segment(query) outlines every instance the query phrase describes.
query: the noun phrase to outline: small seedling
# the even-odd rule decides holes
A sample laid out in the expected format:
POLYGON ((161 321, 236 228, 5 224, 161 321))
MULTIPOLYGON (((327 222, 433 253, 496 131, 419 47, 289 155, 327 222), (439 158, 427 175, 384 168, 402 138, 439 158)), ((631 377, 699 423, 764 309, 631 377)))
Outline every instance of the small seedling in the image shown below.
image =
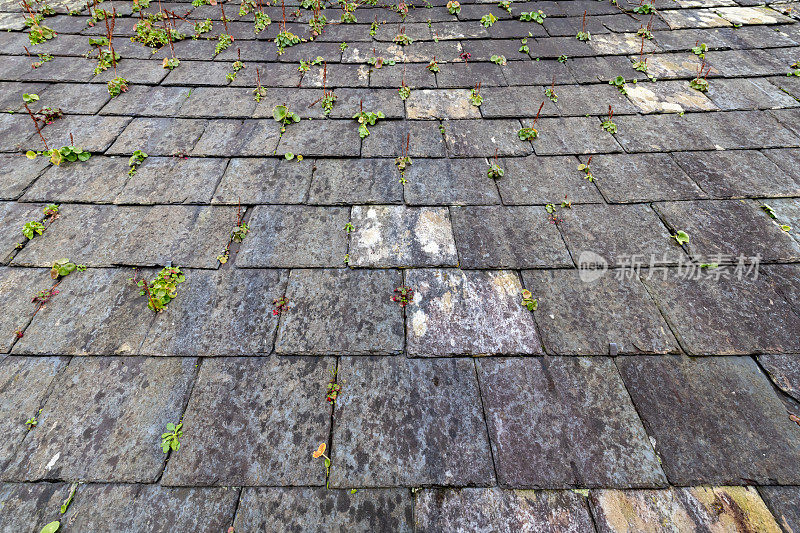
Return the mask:
MULTIPOLYGON (((32 416, 27 420, 25 421, 25 425, 29 431, 35 428, 38 424, 38 417, 36 416, 32 416)), ((41 413, 41 409, 40 408, 37 414, 37 415, 41 413)))
POLYGON ((273 310, 273 316, 279 316, 283 313, 289 310, 289 300, 285 295, 280 297, 273 300, 273 304, 275 308, 273 310))
POLYGON ((705 54, 708 50, 708 47, 706 43, 699 43, 699 41, 696 41, 696 45, 691 48, 691 52, 703 59, 705 58, 705 54))
POLYGON ((491 13, 484 15, 480 20, 481 25, 487 28, 491 27, 498 20, 496 16, 495 16, 491 13))
POLYGON ((450 14, 455 15, 459 14, 461 10, 461 5, 459 4, 461 3, 456 0, 449 0, 446 5, 447 8, 450 14))
POLYGON ((35 235, 42 235, 43 231, 45 230, 45 226, 41 222, 37 221, 29 221, 24 224, 22 231, 23 235, 30 240, 34 238, 35 235))
POLYGON ((591 161, 593 156, 590 156, 586 163, 582 163, 577 166, 578 170, 584 172, 584 179, 586 179, 590 182, 594 182, 594 177, 591 171, 590 166, 591 161))
POLYGON ((66 258, 61 258, 53 263, 50 273, 52 279, 57 279, 61 277, 64 277, 75 271, 81 272, 85 271, 87 267, 84 265, 75 263, 66 258))
POLYGON ((621 76, 616 76, 615 78, 609 81, 609 84, 617 88, 620 93, 624 95, 627 94, 625 77, 621 76))
POLYGON ((180 439, 182 436, 182 422, 177 424, 169 423, 166 424, 166 432, 161 434, 162 441, 161 446, 163 453, 167 454, 170 450, 178 452, 180 445, 180 439))
POLYGON ((532 298, 532 293, 526 289, 522 289, 522 304, 530 311, 536 311, 538 308, 538 299, 532 298))
POLYGON ((334 405, 341 391, 341 385, 337 381, 337 370, 333 369, 331 372, 332 377, 326 387, 326 401, 334 405))
POLYGON ((550 87, 545 89, 545 96, 549 98, 555 104, 558 100, 558 96, 555 91, 554 87, 555 83, 555 76, 554 76, 550 87))
POLYGON ((40 291, 31 299, 31 303, 37 304, 37 311, 43 307, 55 296, 61 292, 54 287, 40 291))
POLYGON ((494 179, 498 179, 504 176, 504 169, 499 166, 498 159, 498 154, 497 149, 493 160, 489 163, 489 167, 487 171, 487 177, 494 179))
POLYGON ((411 88, 406 85, 404 81, 401 82, 401 86, 402 87, 398 88, 398 93, 401 99, 401 100, 405 101, 409 97, 411 93, 411 88))
POLYGON ((254 14, 254 33, 257 34, 261 33, 264 30, 272 23, 271 19, 268 14, 267 14, 262 11, 255 11, 254 14))
POLYGON ((258 68, 256 68, 257 86, 253 91, 254 99, 256 102, 260 102, 262 98, 267 95, 267 89, 262 86, 260 80, 260 73, 258 68))
POLYGON ((135 269, 134 277, 129 279, 140 289, 140 295, 146 295, 148 299, 148 308, 157 313, 165 310, 170 302, 177 296, 177 286, 185 281, 185 277, 180 268, 174 267, 166 267, 161 270, 153 281, 149 282, 144 279, 138 278, 138 269, 135 269))
POLYGON ((180 62, 179 58, 173 57, 165 57, 162 62, 162 67, 171 71, 179 66, 180 62))
POLYGON ((48 156, 52 164, 59 166, 65 161, 71 162, 80 161, 86 161, 91 157, 91 153, 75 146, 63 146, 65 147, 49 149, 42 151, 27 151, 25 156, 29 159, 34 159, 40 155, 48 156))
POLYGON ((496 64, 500 66, 504 66, 507 65, 507 61, 504 55, 492 55, 490 58, 491 61, 496 64))
POLYGON ((576 39, 580 41, 585 42, 591 40, 591 35, 586 29, 586 21, 587 11, 584 12, 582 19, 582 30, 576 34, 576 39))
POLYGON ((281 124, 281 133, 285 132, 286 126, 290 124, 300 122, 300 118, 299 115, 289 110, 285 104, 283 105, 276 105, 273 110, 273 119, 281 124))
POLYGON ((498 7, 505 10, 510 14, 512 11, 511 4, 511 0, 502 0, 498 3, 498 7))
POLYGON ((71 485, 70 491, 67 497, 60 507, 59 511, 62 515, 66 513, 74 498, 76 491, 78 487, 79 483, 76 482, 71 485))
POLYGON ((709 83, 707 79, 707 75, 709 74, 711 67, 709 64, 708 67, 704 58, 699 68, 698 75, 688 83, 690 87, 701 92, 707 92, 709 89, 709 83))
POLYGON ((324 457, 324 462, 326 473, 326 478, 328 478, 330 472, 331 462, 330 458, 325 455, 326 448, 326 444, 323 442, 318 446, 317 450, 314 451, 312 455, 315 459, 320 457, 324 457))
POLYGON ((787 76, 795 76, 800 77, 800 61, 794 63, 789 67, 793 70, 787 73, 787 76))
POLYGON ((651 15, 650 19, 647 26, 641 26, 637 31, 637 35, 646 39, 651 40, 653 39, 652 29, 653 19, 653 15, 651 15))
POLYGON ((522 53, 528 54, 530 52, 530 48, 528 45, 528 37, 532 36, 533 35, 529 32, 527 37, 522 38, 521 41, 521 45, 518 51, 522 53))
POLYGON ((344 52, 349 46, 346 42, 342 42, 339 46, 341 52, 344 52))
POLYGON ((609 104, 609 110, 607 118, 602 121, 601 127, 606 131, 612 134, 617 134, 617 128, 616 124, 612 121, 613 117, 613 109, 609 104))
POLYGON ((203 21, 199 21, 194 24, 194 34, 192 38, 194 40, 198 40, 202 34, 211 32, 213 28, 213 23, 211 19, 207 18, 207 19, 203 21))
POLYGON ((397 302, 401 308, 406 307, 413 299, 414 291, 411 287, 407 286, 400 286, 394 290, 394 294, 391 298, 392 302, 397 302))
POLYGON ((689 241, 689 236, 686 232, 681 230, 682 231, 677 231, 677 233, 676 234, 671 236, 671 238, 675 239, 678 244, 681 245, 687 244, 689 241))
POLYGON ((520 17, 520 21, 533 21, 543 25, 546 16, 542 10, 538 10, 537 12, 521 12, 520 17))
POLYGON ((367 112, 363 111, 363 102, 360 102, 360 110, 352 117, 358 121, 359 126, 358 130, 360 138, 363 139, 371 134, 367 126, 375 125, 378 119, 382 119, 386 117, 381 111, 373 112, 367 112))
POLYGON ((764 204, 760 206, 762 210, 763 210, 767 213, 770 218, 775 219, 777 218, 776 213, 773 208, 769 205, 768 204, 764 204))
POLYGON ((108 91, 112 98, 116 97, 123 92, 127 91, 129 82, 124 77, 118 76, 107 82, 108 91))
POLYGON ((644 3, 644 0, 640 0, 639 5, 634 8, 633 11, 638 14, 648 15, 652 13, 654 9, 653 5, 648 3, 644 3))
POLYGON ((404 185, 408 182, 405 178, 405 172, 408 166, 412 165, 412 160, 409 154, 410 146, 410 133, 408 133, 406 142, 405 147, 401 147, 401 153, 395 160, 395 166, 397 167, 400 174, 399 182, 404 185))
POLYGON ((433 73, 437 73, 441 70, 435 56, 434 57, 429 63, 426 68, 431 72, 433 73))
POLYGON ((471 91, 470 95, 468 98, 471 104, 476 107, 480 107, 484 98, 480 94, 480 87, 481 83, 479 82, 471 91))
POLYGON ((401 27, 399 32, 397 36, 392 41, 402 46, 409 45, 414 41, 405 33, 405 27, 401 27))
POLYGON ((565 65, 568 59, 568 56, 564 55, 560 55, 557 59, 557 61, 565 65))
POLYGON ((531 141, 537 138, 539 133, 535 126, 542 110, 545 102, 543 101, 540 106, 534 119, 530 127, 525 127, 518 130, 518 136, 520 140, 527 141, 531 141))
POLYGON ((132 155, 129 159, 129 168, 128 175, 132 177, 136 174, 138 166, 142 164, 142 163, 149 155, 141 150, 135 150, 132 155))

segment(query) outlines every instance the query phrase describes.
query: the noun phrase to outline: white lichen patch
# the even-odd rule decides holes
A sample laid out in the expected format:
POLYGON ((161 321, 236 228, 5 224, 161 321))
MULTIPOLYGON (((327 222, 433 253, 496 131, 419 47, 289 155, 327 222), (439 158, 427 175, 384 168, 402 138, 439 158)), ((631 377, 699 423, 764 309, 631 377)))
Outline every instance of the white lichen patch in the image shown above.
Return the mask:
POLYGON ((434 90, 418 90, 412 91, 411 95, 406 102, 406 108, 409 119, 458 119, 481 118, 480 110, 469 102, 470 90, 466 89, 436 89, 434 90))
MULTIPOLYGON (((628 54, 638 54, 642 49, 642 39, 636 33, 627 33, 625 34, 605 34, 593 35, 592 39, 589 43, 598 53, 604 55, 609 54, 616 55, 622 52, 628 54)), ((652 41, 644 40, 644 53, 650 53, 659 51, 659 47, 652 41)))
POLYGON ((715 10, 721 17, 734 24, 747 25, 775 24, 780 23, 794 22, 790 19, 771 9, 766 7, 724 7, 715 10))
POLYGON ((733 25, 730 22, 716 14, 712 9, 699 9, 690 11, 676 10, 667 10, 659 12, 671 29, 698 28, 729 27, 733 25))
POLYGON ((683 82, 663 82, 657 85, 640 83, 635 85, 631 84, 627 90, 627 97, 644 113, 678 113, 687 111, 708 110, 715 110, 716 106, 701 92, 691 89, 683 82))

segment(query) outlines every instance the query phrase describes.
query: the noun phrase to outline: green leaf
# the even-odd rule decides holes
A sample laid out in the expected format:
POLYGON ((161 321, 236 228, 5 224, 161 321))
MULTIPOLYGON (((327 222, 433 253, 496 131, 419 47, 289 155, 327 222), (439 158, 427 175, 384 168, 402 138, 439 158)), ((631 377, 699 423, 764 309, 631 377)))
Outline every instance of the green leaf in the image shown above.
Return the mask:
POLYGON ((55 533, 60 527, 60 521, 56 520, 46 525, 41 529, 40 533, 55 533))
POLYGON ((686 232, 681 230, 677 232, 677 234, 672 236, 677 242, 680 246, 689 242, 689 236, 686 232))
POLYGON ((330 468, 331 464, 331 461, 326 456, 325 461, 325 466, 326 468, 330 468))
POLYGON ((77 155, 77 157, 81 162, 86 161, 91 158, 91 153, 89 152, 83 151, 77 155))
POLYGON ((26 152, 26 156, 27 158, 32 160, 36 158, 38 154, 34 151, 30 151, 30 150, 26 152))
POLYGON ((176 427, 173 423, 167 423, 166 425, 166 429, 169 431, 175 431, 176 427))
POLYGON ((273 117, 275 121, 281 122, 285 119, 288 111, 287 107, 282 105, 276 105, 273 111, 273 117))
POLYGON ((291 160, 295 157, 293 153, 289 152, 286 152, 284 156, 286 160, 291 160))

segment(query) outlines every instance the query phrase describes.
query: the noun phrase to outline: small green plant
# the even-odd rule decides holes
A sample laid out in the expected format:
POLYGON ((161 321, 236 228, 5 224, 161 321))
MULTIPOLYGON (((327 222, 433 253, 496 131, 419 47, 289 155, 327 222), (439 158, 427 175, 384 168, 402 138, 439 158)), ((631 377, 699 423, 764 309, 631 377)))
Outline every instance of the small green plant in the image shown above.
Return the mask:
POLYGON ((555 77, 554 75, 553 80, 551 86, 545 89, 545 96, 549 99, 555 104, 558 100, 558 96, 555 91, 554 87, 555 83, 555 77))
POLYGON ((401 145, 401 153, 395 160, 395 165, 399 171, 400 177, 399 182, 404 185, 408 182, 405 178, 405 172, 412 163, 412 160, 410 156, 410 132, 407 135, 407 139, 404 149, 401 145))
POLYGON ((582 19, 582 30, 576 34, 576 39, 580 41, 585 42, 591 40, 591 35, 586 29, 586 21, 587 11, 584 12, 582 19))
POLYGON ((582 163, 577 166, 578 170, 584 172, 584 179, 586 179, 590 182, 594 182, 594 177, 592 173, 590 168, 590 164, 593 156, 590 156, 586 163, 582 163))
POLYGON ((641 56, 639 60, 634 62, 632 66, 634 70, 645 73, 648 71, 647 58, 641 56))
POLYGON ((136 23, 134 27, 135 34, 131 39, 132 42, 138 42, 146 46, 156 49, 182 40, 187 36, 168 26, 161 27, 163 21, 167 20, 168 15, 161 10, 157 13, 147 14, 136 23))
POLYGON ((602 121, 601 127, 606 131, 612 134, 617 134, 617 128, 616 124, 612 121, 613 115, 613 109, 609 104, 609 110, 607 118, 602 121))
POLYGON ((563 64, 567 64, 566 63, 568 59, 568 56, 561 54, 557 59, 558 62, 563 64))
POLYGON ((641 25, 637 32, 637 36, 642 37, 649 40, 653 40, 652 27, 652 16, 651 20, 646 27, 641 25))
POLYGON ((344 52, 349 46, 346 42, 342 42, 339 46, 341 52, 344 52))
POLYGON ((257 34, 261 33, 264 30, 272 23, 271 19, 268 14, 267 14, 262 11, 254 11, 254 33, 257 34))
POLYGON ((358 130, 360 138, 364 138, 370 135, 370 132, 367 126, 375 125, 378 119, 382 119, 386 117, 381 111, 373 112, 369 112, 363 111, 363 101, 360 105, 360 110, 352 117, 358 121, 359 126, 358 130))
POLYGON ((355 15, 355 11, 357 7, 357 3, 348 3, 343 0, 340 3, 343 11, 340 19, 342 23, 349 24, 357 23, 357 19, 355 15))
POLYGON ((701 92, 707 92, 710 86, 707 77, 711 68, 710 64, 706 69, 706 63, 704 59, 699 67, 699 71, 697 76, 688 83, 690 87, 701 92))
POLYGON ((214 51, 214 55, 217 55, 229 47, 233 43, 234 39, 232 35, 225 33, 220 33, 217 39, 217 43, 214 51))
POLYGON ((50 28, 38 22, 35 22, 30 25, 29 39, 30 43, 34 45, 41 44, 56 37, 57 33, 50 28))
POLYGON ((521 12, 520 17, 520 21, 533 21, 538 23, 543 24, 546 17, 545 13, 541 10, 536 11, 538 12, 521 12))
POLYGON ((502 0, 498 3, 498 7, 505 10, 506 11, 510 14, 512 11, 511 4, 512 4, 511 0, 502 0))
POLYGON ((56 520, 56 521, 51 522, 44 526, 40 532, 41 533, 55 533, 59 530, 60 526, 60 521, 56 520))
POLYGON ((307 72, 311 66, 318 65, 322 64, 323 60, 322 56, 318 56, 313 60, 300 60, 300 66, 298 67, 298 71, 303 72, 307 72))
POLYGON ((161 437, 162 441, 161 446, 163 453, 167 454, 170 450, 178 452, 180 445, 180 439, 182 436, 182 421, 177 424, 169 423, 166 424, 166 432, 162 433, 161 437))
POLYGON ((58 166, 65 161, 71 162, 80 161, 86 161, 91 157, 91 153, 75 146, 63 146, 65 147, 51 149, 43 151, 27 151, 26 156, 30 159, 34 159, 40 155, 48 156, 52 164, 58 166))
POLYGON ((616 76, 615 78, 609 81, 609 84, 617 88, 620 93, 624 95, 627 94, 625 77, 621 76, 616 76))
POLYGON ((678 244, 681 245, 687 244, 689 241, 689 236, 685 231, 679 230, 676 234, 671 236, 671 238, 675 239, 678 244))
POLYGON ((447 8, 450 14, 455 15, 459 14, 461 10, 461 5, 459 4, 461 3, 456 0, 449 0, 446 5, 447 8))
POLYGON ((290 124, 300 122, 300 116, 289 110, 285 104, 283 105, 276 105, 273 110, 273 119, 281 124, 281 133, 285 132, 286 126, 290 124))
POLYGON ((302 41, 298 36, 289 31, 285 29, 276 36, 274 41, 278 48, 278 53, 279 55, 283 54, 285 48, 293 46, 298 44, 302 41))
POLYGON ((46 53, 41 53, 43 54, 38 54, 39 61, 37 61, 31 64, 31 68, 35 69, 40 67, 45 63, 53 60, 54 56, 50 54, 46 53))
POLYGON ((155 279, 151 282, 138 277, 138 269, 135 269, 135 275, 131 279, 140 289, 140 295, 146 295, 148 299, 148 308, 157 313, 165 310, 170 302, 177 296, 177 286, 185 281, 185 277, 180 268, 174 267, 164 267, 158 274, 155 279))
POLYGON ((429 63, 426 68, 431 72, 433 73, 437 73, 441 70, 435 56, 434 57, 429 63))
POLYGON ((413 288, 404 285, 399 287, 394 290, 394 294, 391 298, 392 302, 397 302, 401 308, 406 307, 413 299, 414 292, 413 288))
POLYGON ((37 415, 31 416, 29 419, 25 421, 25 425, 29 431, 35 428, 38 424, 38 415, 41 413, 42 409, 38 409, 37 415))
POLYGON ((496 64, 500 66, 504 66, 507 65, 507 61, 504 55, 492 55, 490 58, 491 61, 496 64))
POLYGON ((768 204, 763 204, 759 207, 767 213, 769 217, 773 219, 777 219, 776 213, 772 207, 768 204))
POLYGON ((654 9, 653 5, 648 3, 644 3, 644 0, 640 0, 639 5, 634 8, 633 11, 638 14, 648 15, 652 13, 654 9))
POLYGON ((401 100, 405 101, 409 97, 411 93, 411 88, 406 85, 404 81, 401 82, 401 86, 402 87, 398 88, 398 93, 401 99, 401 100))
POLYGON ((526 289, 522 289, 522 303, 528 310, 532 312, 538 310, 538 299, 533 298, 531 292, 526 289))
POLYGON ((789 70, 791 71, 787 73, 787 76, 796 76, 800 77, 800 61, 794 63, 789 67, 793 70, 789 70))
POLYGON ((408 36, 405 31, 405 27, 402 27, 398 35, 394 37, 393 42, 394 42, 402 46, 408 45, 412 43, 413 39, 408 36))
POLYGON ((129 82, 124 77, 118 76, 108 81, 107 85, 108 91, 112 98, 116 97, 123 92, 127 91, 129 82))
POLYGON ((331 373, 332 377, 326 387, 326 401, 334 405, 341 391, 341 385, 337 381, 337 375, 338 373, 336 369, 334 369, 330 371, 331 373))
POLYGON ((260 73, 258 68, 256 68, 257 86, 253 91, 254 99, 256 102, 260 102, 262 98, 264 98, 267 94, 267 89, 262 86, 260 82, 260 73))
POLYGON ((699 43, 699 41, 696 41, 696 45, 691 48, 691 52, 703 59, 705 58, 705 54, 708 50, 708 47, 706 43, 699 43))
POLYGON ((522 53, 528 54, 530 52, 530 48, 528 45, 528 38, 533 36, 532 35, 529 31, 528 36, 528 37, 521 38, 521 45, 518 51, 522 53))
POLYGON ((179 58, 173 57, 168 57, 170 58, 165 57, 162 62, 162 67, 171 71, 179 66, 180 62, 179 58))
POLYGON ((75 271, 81 272, 85 271, 87 267, 84 265, 75 263, 66 258, 61 258, 53 263, 50 273, 52 279, 57 279, 60 277, 64 277, 75 271))
POLYGON ((211 32, 213 28, 213 24, 212 20, 207 18, 203 21, 199 21, 195 23, 193 27, 194 31, 193 40, 198 40, 202 34, 211 32))
POLYGON ((491 27, 498 20, 496 16, 495 16, 491 13, 484 15, 480 20, 481 25, 487 28, 491 27))
POLYGON ((121 55, 111 49, 98 49, 98 64, 93 71, 96 75, 114 66, 121 59, 121 55))
POLYGON ((480 94, 480 87, 481 83, 479 82, 471 91, 470 95, 468 98, 471 104, 476 107, 480 107, 483 101, 483 97, 480 94))
POLYGON ((335 103, 338 97, 332 90, 324 90, 323 95, 320 100, 324 115, 328 116, 332 111, 335 103))
POLYGON ((273 304, 275 307, 273 310, 273 316, 279 316, 285 312, 289 310, 289 300, 285 295, 280 297, 273 300, 273 304))
POLYGON ((137 168, 149 155, 141 150, 135 150, 132 155, 129 159, 129 168, 128 175, 133 176, 136 174, 137 168))
POLYGON ((489 162, 489 167, 487 171, 487 177, 494 179, 498 179, 504 176, 504 169, 499 166, 497 149, 493 159, 493 160, 489 162))
POLYGON ((525 127, 518 130, 518 138, 523 141, 531 141, 537 138, 539 134, 538 130, 534 127, 537 122, 545 102, 543 101, 540 106, 538 111, 530 127, 525 127))

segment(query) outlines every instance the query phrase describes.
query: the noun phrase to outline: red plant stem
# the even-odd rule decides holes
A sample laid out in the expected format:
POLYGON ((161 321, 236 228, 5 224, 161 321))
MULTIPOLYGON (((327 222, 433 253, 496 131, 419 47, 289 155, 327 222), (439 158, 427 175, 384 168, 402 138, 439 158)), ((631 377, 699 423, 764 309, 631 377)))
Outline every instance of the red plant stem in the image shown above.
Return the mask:
POLYGON ((543 101, 541 104, 532 124, 532 126, 535 125, 538 120, 540 114, 545 102, 543 101))
POLYGON ((42 141, 45 147, 45 149, 49 151, 49 148, 45 139, 42 134, 37 121, 29 107, 25 102, 23 107, 25 107, 34 123, 36 130, 42 141))

